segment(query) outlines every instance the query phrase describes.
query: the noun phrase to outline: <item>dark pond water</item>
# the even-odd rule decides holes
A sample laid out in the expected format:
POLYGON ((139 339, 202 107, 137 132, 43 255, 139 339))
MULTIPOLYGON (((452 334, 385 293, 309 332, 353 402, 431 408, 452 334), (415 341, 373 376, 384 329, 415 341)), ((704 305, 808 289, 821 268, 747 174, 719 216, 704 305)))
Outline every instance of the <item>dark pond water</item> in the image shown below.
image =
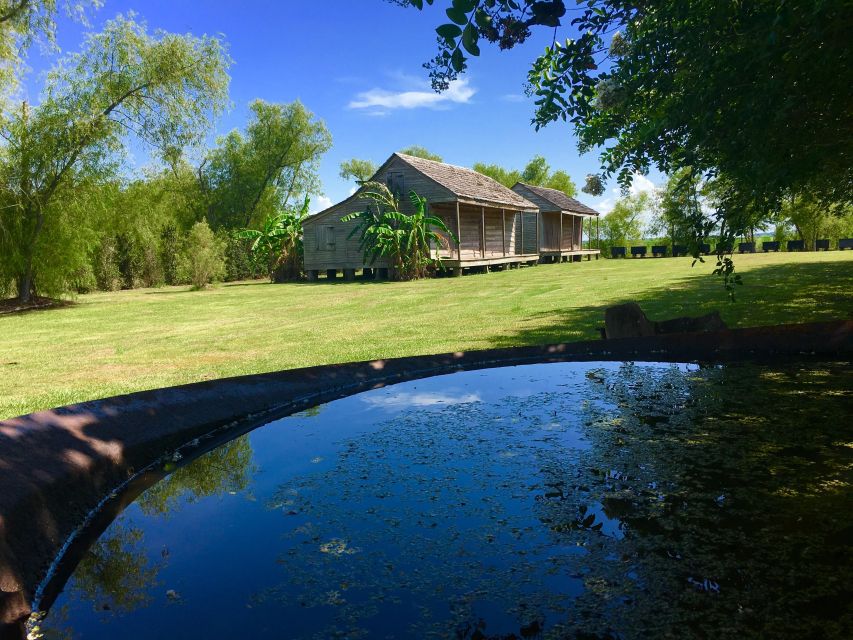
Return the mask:
POLYGON ((448 638, 463 640, 541 638, 853 638, 853 439, 850 366, 843 363, 701 367, 669 364, 565 363, 459 373, 368 392, 268 424, 181 467, 137 498, 89 549, 34 636, 58 638, 448 638))

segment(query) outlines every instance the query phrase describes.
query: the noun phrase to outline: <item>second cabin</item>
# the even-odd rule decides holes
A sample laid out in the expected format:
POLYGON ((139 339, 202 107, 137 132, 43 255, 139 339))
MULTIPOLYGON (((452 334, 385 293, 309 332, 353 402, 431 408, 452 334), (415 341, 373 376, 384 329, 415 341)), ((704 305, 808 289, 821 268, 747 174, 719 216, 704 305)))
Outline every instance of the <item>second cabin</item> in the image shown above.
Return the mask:
MULTIPOLYGON (((411 191, 426 199, 431 214, 441 218, 459 241, 449 239, 445 246, 434 248, 434 255, 456 275, 461 275, 463 268, 479 267, 500 269, 524 263, 535 264, 539 259, 540 208, 522 196, 489 177, 468 169, 395 152, 377 171, 370 181, 386 184, 399 200, 401 211, 410 215, 413 211, 407 194, 411 191)), ((343 201, 307 219, 304 224, 304 263, 309 279, 315 280, 321 271, 332 279, 342 270, 345 279, 353 279, 357 270, 380 277, 386 276, 389 265, 384 259, 366 260, 359 246, 360 238, 352 234, 358 221, 341 222, 341 217, 364 210, 374 202, 363 195, 363 187, 343 201)))
POLYGON ((539 251, 542 262, 578 261, 585 255, 588 259, 594 255, 597 259, 601 251, 592 248, 592 237, 596 238, 596 246, 598 246, 598 212, 558 190, 519 182, 512 187, 513 191, 536 205, 539 212, 539 251), (588 240, 588 247, 584 248, 584 226, 588 240))

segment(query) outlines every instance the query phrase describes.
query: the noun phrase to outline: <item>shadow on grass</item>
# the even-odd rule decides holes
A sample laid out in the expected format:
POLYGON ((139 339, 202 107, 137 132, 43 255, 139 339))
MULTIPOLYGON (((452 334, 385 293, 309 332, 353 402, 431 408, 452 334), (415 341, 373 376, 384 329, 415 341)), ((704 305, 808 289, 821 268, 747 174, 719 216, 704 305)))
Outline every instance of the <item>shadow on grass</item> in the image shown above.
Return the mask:
POLYGON ((717 309, 730 328, 823 321, 853 317, 853 271, 849 262, 832 263, 782 264, 753 268, 743 274, 744 286, 737 286, 735 301, 730 301, 720 278, 703 275, 683 278, 667 285, 630 294, 595 305, 573 307, 568 300, 564 308, 527 316, 522 327, 514 333, 497 337, 490 346, 499 347, 566 342, 599 338, 606 308, 629 301, 637 302, 652 321, 657 321, 685 315, 702 315, 717 309))
POLYGON ((30 303, 22 305, 16 298, 10 299, 0 300, 0 317, 9 316, 15 316, 37 312, 52 311, 59 309, 76 306, 76 302, 72 300, 45 298, 39 297, 30 303))

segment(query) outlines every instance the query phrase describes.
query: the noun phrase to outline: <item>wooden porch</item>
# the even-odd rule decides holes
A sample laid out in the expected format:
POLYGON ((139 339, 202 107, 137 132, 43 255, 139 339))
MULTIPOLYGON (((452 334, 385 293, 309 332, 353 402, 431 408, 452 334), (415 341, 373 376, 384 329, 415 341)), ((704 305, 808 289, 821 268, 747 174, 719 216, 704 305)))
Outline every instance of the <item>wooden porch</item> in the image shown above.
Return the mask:
POLYGON ((462 201, 453 203, 439 203, 431 205, 431 212, 442 219, 456 237, 456 241, 446 236, 442 247, 433 248, 433 256, 441 260, 443 264, 453 269, 534 262, 539 260, 538 244, 539 224, 536 212, 480 205, 462 201))
POLYGON ((600 254, 600 250, 596 249, 575 249, 573 250, 556 250, 552 251, 544 250, 540 252, 540 258, 543 263, 551 263, 577 261, 581 260, 585 256, 589 261, 594 256, 597 260, 600 254))

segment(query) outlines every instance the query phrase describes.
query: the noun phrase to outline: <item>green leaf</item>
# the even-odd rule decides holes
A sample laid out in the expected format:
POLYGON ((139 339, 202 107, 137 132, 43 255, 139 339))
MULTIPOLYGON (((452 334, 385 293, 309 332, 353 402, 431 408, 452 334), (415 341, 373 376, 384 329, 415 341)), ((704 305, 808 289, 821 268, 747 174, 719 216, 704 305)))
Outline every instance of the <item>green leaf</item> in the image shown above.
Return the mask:
POLYGON ((475 21, 477 25, 480 29, 487 29, 491 27, 492 22, 492 18, 486 13, 479 8, 475 13, 475 21))
POLYGON ((454 7, 446 9, 446 14, 452 21, 458 25, 466 25, 468 21, 467 15, 463 12, 458 10, 454 7))
POLYGON ((476 0, 453 0, 453 8, 460 11, 464 13, 468 13, 472 11, 476 5, 476 0))
POLYGON ((480 56, 480 50, 477 43, 479 35, 474 25, 468 24, 463 31, 462 39, 462 43, 466 51, 473 56, 480 56))
POLYGON ((465 63, 465 59, 462 53, 461 49, 456 49, 453 53, 451 57, 451 65, 456 72, 459 73, 463 71, 465 63))
POLYGON ((458 26, 454 24, 444 24, 436 28, 436 33, 450 43, 452 43, 455 38, 459 37, 462 33, 462 29, 458 26))

